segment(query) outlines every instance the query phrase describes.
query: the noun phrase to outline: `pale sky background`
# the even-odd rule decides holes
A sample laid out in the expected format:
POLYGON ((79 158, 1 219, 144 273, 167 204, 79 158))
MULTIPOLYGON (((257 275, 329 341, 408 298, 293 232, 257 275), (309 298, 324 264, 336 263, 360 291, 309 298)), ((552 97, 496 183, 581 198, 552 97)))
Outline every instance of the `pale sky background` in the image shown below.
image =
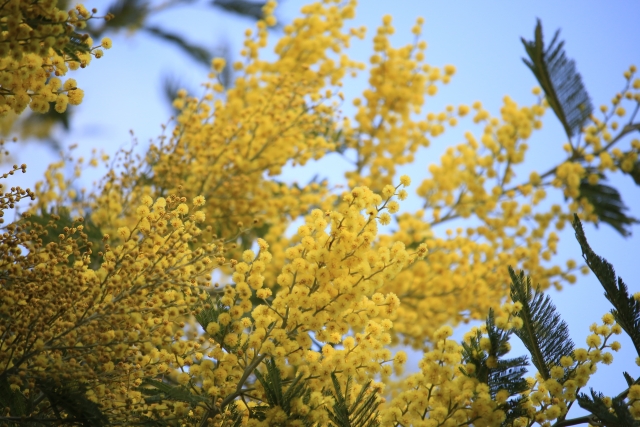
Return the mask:
MULTIPOLYGON (((428 42, 427 61, 434 65, 454 64, 458 71, 448 86, 441 87, 437 96, 427 101, 425 110, 439 112, 448 104, 457 105, 480 100, 492 114, 497 115, 504 95, 508 95, 519 104, 531 105, 536 99, 530 94, 537 81, 520 59, 525 53, 519 37, 532 38, 537 17, 542 20, 546 43, 560 27, 567 55, 575 61, 595 107, 607 103, 625 84, 622 73, 632 64, 640 65, 640 4, 639 0, 595 1, 419 1, 398 0, 389 1, 361 1, 352 26, 367 25, 368 40, 353 44, 353 56, 366 62, 371 53, 370 38, 386 13, 393 16, 396 33, 392 40, 395 46, 404 45, 413 39, 410 29, 418 15, 426 19, 422 38, 428 42)), ((59 139, 78 144, 86 154, 95 146, 111 153, 130 143, 129 129, 133 129, 141 142, 157 137, 171 113, 161 89, 161 76, 176 75, 191 89, 206 81, 207 70, 176 49, 142 33, 111 35, 114 47, 85 69, 71 75, 85 91, 84 101, 76 110, 71 134, 59 139)), ((225 39, 238 57, 244 29, 253 25, 252 21, 214 10, 201 2, 157 15, 150 21, 213 48, 225 39)), ((569 327, 576 346, 583 348, 590 323, 597 322, 610 308, 595 277, 579 275, 577 284, 550 294, 569 327)), ((586 231, 592 248, 611 262, 633 292, 640 291, 638 268, 640 260, 640 226, 634 226, 632 237, 625 239, 605 224, 598 229, 588 225, 586 231)), ((531 138, 527 165, 519 169, 520 177, 526 177, 531 169, 544 170, 557 163, 565 137, 550 109, 544 119, 544 128, 531 138)), ((608 395, 615 395, 624 388, 623 369, 636 378, 640 370, 633 362, 635 355, 630 339, 619 337, 623 346, 611 366, 600 366, 592 386, 608 395)), ((428 164, 437 160, 447 146, 461 142, 464 130, 471 129, 478 135, 480 130, 469 126, 470 120, 463 120, 456 129, 432 140, 432 147, 422 152, 412 167, 404 169, 417 185, 426 175, 428 164)), ((19 178, 23 187, 39 180, 48 162, 56 159, 55 153, 39 144, 30 144, 17 153, 19 160, 28 164, 28 176, 19 178)), ((334 183, 343 182, 341 161, 331 156, 316 165, 309 165, 306 170, 288 170, 287 179, 305 182, 320 169, 334 183)), ((629 177, 619 174, 610 182, 620 190, 633 216, 640 217, 640 190, 629 177)), ((562 232, 558 259, 580 258, 580 250, 569 227, 562 232)), ((288 0, 277 9, 277 17, 286 24, 296 17, 304 1, 288 0)), ((346 80, 345 93, 348 99, 360 93, 367 78, 358 81, 346 80)), ((87 0, 84 5, 105 12, 110 1, 87 0)), ((523 354, 514 336, 512 356, 523 354)), ((414 210, 415 200, 402 205, 403 210, 414 210)), ((408 369, 416 368, 416 357, 409 361, 408 369)), ((463 326, 456 335, 460 336, 468 328, 463 326)))

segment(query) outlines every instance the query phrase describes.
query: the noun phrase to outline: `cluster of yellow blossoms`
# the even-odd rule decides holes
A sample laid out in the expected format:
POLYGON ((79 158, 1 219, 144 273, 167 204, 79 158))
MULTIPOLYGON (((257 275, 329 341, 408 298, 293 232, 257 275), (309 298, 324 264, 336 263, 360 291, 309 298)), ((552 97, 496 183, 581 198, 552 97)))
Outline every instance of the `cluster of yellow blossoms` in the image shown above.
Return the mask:
POLYGON ((0 34, 0 117, 5 116, 11 112, 19 114, 28 106, 36 113, 46 113, 52 105, 58 113, 64 112, 69 104, 76 105, 81 103, 84 93, 78 88, 75 79, 68 79, 63 83, 59 77, 66 75, 69 69, 74 70, 87 67, 94 55, 97 59, 103 55, 101 47, 107 49, 111 47, 111 41, 106 37, 99 46, 94 46, 91 38, 74 31, 85 28, 88 20, 94 17, 95 9, 91 13, 81 4, 67 12, 58 9, 54 0, 27 1, 23 0, 10 0, 0 5, 0 20, 3 30, 0 34))
MULTIPOLYGON (((3 255, 0 318, 0 363, 3 368, 3 380, 27 397, 42 387, 40 380, 52 381, 59 386, 63 382, 80 382, 92 384, 89 397, 107 398, 104 408, 107 413, 134 403, 118 398, 124 395, 121 387, 128 387, 147 372, 139 369, 139 355, 156 350, 169 351, 174 345, 173 335, 179 336, 184 327, 184 320, 202 292, 198 286, 198 280, 204 281, 217 262, 224 262, 222 245, 204 243, 195 248, 190 247, 200 233, 197 223, 203 218, 201 211, 188 215, 188 208, 180 197, 172 196, 167 199, 159 198, 153 204, 146 200, 139 210, 148 212, 131 230, 124 227, 118 230, 117 244, 109 244, 110 236, 104 235, 99 249, 90 237, 95 231, 80 218, 69 220, 69 226, 56 230, 61 218, 54 214, 48 216, 47 221, 27 215, 21 221, 8 225, 0 243, 3 255)), ((25 191, 17 189, 19 195, 25 191)))
MULTIPOLYGON (((0 239, 2 270, 0 277, 0 379, 24 397, 67 381, 84 385, 88 399, 119 424, 161 420, 178 425, 225 425, 232 417, 230 406, 234 401, 247 426, 285 425, 288 416, 303 417, 311 424, 327 425, 334 374, 343 386, 352 377, 360 387, 374 377, 373 391, 390 394, 378 417, 383 425, 450 426, 498 426, 507 416, 503 406, 510 396, 473 377, 474 367, 464 361, 463 347, 449 339, 453 325, 465 320, 480 319, 506 298, 510 283, 507 265, 525 269, 542 288, 575 282, 575 260, 562 267, 551 263, 559 238, 551 228, 562 229, 572 211, 597 222, 593 208, 577 191, 583 178, 594 184, 610 170, 632 171, 640 145, 635 139, 626 152, 614 146, 636 126, 618 124, 611 113, 584 130, 584 139, 568 147, 568 158, 550 171, 534 173, 518 184, 517 166, 525 161, 528 137, 540 126, 546 102, 523 107, 506 97, 499 117, 493 117, 478 103, 424 113, 424 102, 455 74, 454 66, 436 67, 425 63, 426 43, 420 40, 421 18, 412 30, 416 43, 399 48, 391 47, 392 19, 386 16, 374 37, 374 53, 368 66, 351 60, 344 51, 353 37, 364 38, 365 28, 344 29, 345 21, 353 17, 356 3, 328 0, 305 7, 274 46, 275 60, 262 59, 276 3, 268 2, 255 32, 247 29, 241 60, 230 65, 237 75, 233 86, 226 90, 217 78, 227 63, 214 58, 206 95, 198 100, 181 91, 173 105, 181 111, 174 126, 140 158, 123 151, 94 192, 79 191, 63 175, 64 162, 52 165, 36 188, 37 201, 21 221, 10 225, 0 239), (484 127, 481 137, 466 132, 464 142, 447 150, 417 187, 425 209, 413 214, 398 213, 411 179, 397 175, 397 166, 413 162, 417 150, 468 116, 484 127), (351 190, 338 194, 322 182, 290 185, 277 179, 284 167, 337 153, 356 157, 353 170, 345 172, 351 190), (268 362, 277 366, 287 384, 301 377, 311 393, 288 408, 271 408, 262 419, 253 416, 270 394, 255 376, 268 362), (370 86, 352 103, 357 109, 353 120, 341 114, 343 77, 368 69, 370 86), (401 341, 426 350, 417 373, 405 378, 399 388, 384 391, 393 374, 401 375, 407 356, 390 348, 401 341), (552 187, 558 187, 570 201, 567 207, 542 203, 552 187), (467 227, 438 232, 440 226, 457 219, 472 219, 467 227), (393 223, 396 230, 384 235, 381 228, 393 223)), ((526 412, 515 423, 544 425, 564 415, 598 364, 611 362, 607 340, 621 329, 606 315, 602 326, 594 326, 586 348, 565 356, 547 379, 539 375, 528 382, 526 412)), ((54 44, 0 60, 20 71, 20 61, 31 59, 34 65, 20 86, 33 105, 41 95, 47 104, 79 90, 71 79, 63 85, 51 75, 89 62, 90 49, 78 61, 52 56, 54 44), (35 73, 47 81, 36 88, 35 73)), ((614 99, 615 117, 625 117, 622 102, 640 103, 640 83, 633 68, 626 72, 627 88, 614 99)), ((495 324, 505 331, 520 327, 517 304, 502 306, 495 324)), ((75 12, 56 18, 60 25, 80 27, 92 15, 79 5, 75 12)), ((30 192, 13 188, 1 208, 7 209, 30 192)), ((629 389, 629 405, 637 409, 640 391, 629 389)), ((85 161, 76 161, 76 177, 85 161)))
POLYGON ((453 332, 450 326, 443 326, 434 333, 434 349, 426 352, 419 364, 419 372, 411 375, 403 380, 402 389, 390 402, 383 412, 382 419, 384 425, 408 425, 424 427, 468 425, 472 424, 480 427, 500 425, 505 418, 504 412, 497 407, 500 401, 492 398, 488 385, 478 381, 471 376, 462 375, 461 367, 469 369, 469 365, 462 365, 462 347, 456 342, 449 339, 453 332))

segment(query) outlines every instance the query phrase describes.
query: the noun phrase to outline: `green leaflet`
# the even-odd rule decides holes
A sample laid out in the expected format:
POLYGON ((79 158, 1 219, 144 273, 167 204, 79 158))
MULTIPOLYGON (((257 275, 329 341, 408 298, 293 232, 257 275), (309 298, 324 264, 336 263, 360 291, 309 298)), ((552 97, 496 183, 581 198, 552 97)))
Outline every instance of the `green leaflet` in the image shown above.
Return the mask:
POLYGON ((181 401, 186 402, 193 406, 197 405, 199 403, 207 401, 207 398, 196 394, 193 394, 191 390, 184 386, 180 385, 172 385, 161 381, 145 378, 139 390, 142 394, 149 396, 144 400, 148 403, 157 402, 164 400, 181 401))
POLYGON ((211 4, 215 7, 217 7, 229 12, 237 14, 243 17, 251 18, 257 20, 262 19, 263 15, 262 9, 266 4, 266 2, 259 2, 243 0, 213 0, 211 4))
MULTIPOLYGON (((542 23, 538 19, 534 34, 534 39, 530 41, 520 38, 529 57, 522 60, 533 73, 545 94, 548 103, 561 123, 569 139, 578 134, 593 112, 593 106, 574 61, 567 58, 564 49, 564 42, 558 40, 559 29, 554 35, 550 44, 546 47, 543 40, 542 23)), ((624 204, 619 193, 615 188, 602 184, 591 185, 585 178, 580 185, 580 193, 579 198, 588 200, 594 207, 595 212, 602 221, 610 225, 625 237, 629 235, 628 226, 638 221, 634 218, 626 216, 624 212, 627 208, 624 204)), ((633 170, 630 174, 636 180, 636 175, 633 170)))
POLYGON ((588 243, 581 223, 577 215, 574 214, 574 219, 572 225, 575 231, 575 234, 582 251, 582 255, 588 266, 596 276, 604 289, 604 295, 614 307, 611 311, 616 321, 629 336, 632 341, 638 355, 640 356, 640 301, 635 300, 629 293, 626 285, 621 278, 617 276, 612 265, 603 258, 597 255, 590 247, 588 243))
POLYGON ((627 405, 623 399, 617 397, 612 400, 610 408, 603 402, 604 394, 590 390, 591 397, 581 392, 577 397, 578 402, 581 407, 595 416, 600 425, 611 427, 629 427, 640 426, 640 421, 634 419, 629 410, 627 405))
POLYGON ((330 421, 329 427, 375 427, 379 426, 377 407, 381 404, 377 392, 371 392, 370 387, 371 381, 367 382, 362 388, 356 399, 351 399, 352 378, 348 377, 344 392, 342 390, 336 374, 332 372, 331 374, 334 390, 329 393, 334 397, 335 403, 331 409, 327 409, 330 421))
MULTIPOLYGON (((76 221, 72 218, 71 213, 68 208, 62 207, 56 208, 56 213, 47 212, 42 208, 39 214, 33 214, 18 221, 23 226, 28 222, 32 223, 30 227, 25 227, 25 231, 29 232, 34 229, 37 232, 44 230, 46 231, 37 235, 44 245, 52 242, 59 243, 59 234, 62 234, 65 227, 72 228, 82 225, 83 227, 82 231, 75 234, 76 237, 80 237, 81 233, 86 234, 87 241, 91 243, 94 252, 103 245, 103 234, 99 227, 93 223, 89 214, 84 217, 82 222, 76 221), (38 230, 39 225, 42 229, 38 230)), ((99 257, 93 256, 91 267, 97 269, 100 264, 99 257)), ((73 264, 76 260, 75 255, 70 254, 68 258, 68 264, 73 264)))
POLYGON ((228 411, 225 411, 223 415, 223 421, 222 425, 232 427, 241 427, 243 420, 243 414, 238 408, 236 403, 232 402, 231 404, 227 406, 228 411))
POLYGON ((260 405, 251 409, 250 417, 262 420, 266 419, 266 411, 271 408, 280 407, 287 415, 287 420, 300 420, 304 426, 312 426, 313 424, 306 416, 296 413, 291 409, 295 399, 301 399, 304 404, 308 404, 310 399, 311 391, 300 374, 290 381, 286 381, 282 379, 281 373, 274 360, 271 359, 264 361, 267 369, 264 374, 257 370, 254 372, 256 377, 264 389, 267 400, 266 405, 260 405), (287 386, 286 391, 284 387, 285 382, 287 386))
POLYGON ((139 28, 143 24, 149 13, 148 5, 142 0, 118 0, 110 5, 108 12, 114 17, 106 22, 105 25, 97 34, 101 33, 106 29, 126 29, 131 30, 139 28))
MULTIPOLYGON (((580 192, 579 199, 585 198, 594 208, 594 213, 598 216, 599 220, 610 225, 623 236, 627 237, 631 234, 627 227, 639 221, 637 219, 628 216, 623 212, 629 209, 624 203, 618 190, 616 188, 600 183, 605 179, 604 175, 599 174, 601 181, 596 184, 589 184, 587 177, 581 181, 579 189, 580 192)), ((588 172, 594 173, 590 168, 586 168, 588 172)))
POLYGON ((512 280, 511 291, 511 300, 522 303, 522 308, 517 315, 523 322, 523 327, 513 332, 521 339, 531 356, 531 361, 545 380, 550 378, 550 368, 559 365, 560 357, 573 354, 574 344, 570 338, 567 324, 562 320, 550 298, 537 290, 533 291, 530 278, 525 278, 524 272, 517 273, 509 266, 509 272, 512 280))
POLYGON ((546 96, 548 103, 562 124, 566 133, 569 138, 578 133, 593 111, 593 107, 580 75, 576 69, 575 62, 567 58, 563 49, 564 42, 558 42, 559 30, 555 34, 550 44, 545 48, 543 40, 541 23, 539 19, 535 29, 534 40, 530 41, 520 38, 530 59, 523 58, 523 62, 529 67, 538 81, 546 96))
POLYGON ((4 410, 9 409, 12 416, 20 416, 25 415, 28 411, 28 401, 21 392, 12 390, 7 380, 7 375, 0 375, 0 409, 4 410))
POLYGON ((213 322, 217 322, 219 316, 223 313, 229 311, 229 309, 217 299, 215 301, 209 297, 205 301, 201 310, 195 317, 199 324, 200 324, 205 331, 209 323, 213 322))
MULTIPOLYGON (((194 316, 205 332, 209 323, 218 323, 218 319, 221 314, 229 312, 229 308, 224 305, 219 299, 213 300, 210 296, 202 303, 202 309, 194 316)), ((219 342, 222 342, 225 335, 228 329, 229 325, 226 326, 220 325, 220 330, 212 337, 219 342)))
POLYGON ((86 397, 86 386, 79 383, 74 383, 62 385, 46 380, 41 380, 37 385, 47 398, 55 414, 60 418, 60 413, 64 413, 67 417, 63 419, 67 423, 72 420, 78 425, 82 425, 88 427, 100 427, 108 424, 108 419, 101 411, 99 405, 93 402, 86 397))
POLYGON ((594 208, 594 212, 598 217, 599 220, 613 227, 617 232, 626 237, 632 234, 626 227, 638 222, 635 218, 626 216, 623 211, 628 209, 624 204, 618 191, 613 187, 601 184, 592 185, 584 182, 580 186, 580 198, 584 198, 589 201, 594 208))
POLYGON ((479 346, 482 335, 479 330, 469 343, 463 342, 463 362, 472 364, 476 367, 472 375, 463 368, 459 368, 465 376, 473 377, 490 386, 490 394, 494 397, 499 390, 507 390, 512 398, 500 407, 506 414, 506 418, 502 425, 507 426, 512 424, 514 420, 526 414, 521 404, 527 399, 517 396, 528 388, 527 383, 523 376, 527 373, 528 360, 526 356, 506 359, 501 358, 509 352, 508 344, 512 331, 505 331, 498 329, 495 325, 494 311, 490 309, 486 322, 487 336, 491 343, 490 351, 486 352, 479 346), (490 357, 493 363, 489 363, 492 367, 487 366, 490 357))
POLYGON ((86 53, 90 52, 90 48, 85 42, 85 37, 77 32, 71 32, 69 36, 69 42, 61 49, 54 49, 58 55, 65 57, 65 56, 76 62, 81 62, 78 55, 82 53, 86 53))
POLYGON ((189 42, 179 35, 165 30, 159 27, 150 25, 142 27, 142 29, 156 37, 160 38, 175 45, 199 63, 206 66, 209 66, 213 53, 207 49, 189 42))

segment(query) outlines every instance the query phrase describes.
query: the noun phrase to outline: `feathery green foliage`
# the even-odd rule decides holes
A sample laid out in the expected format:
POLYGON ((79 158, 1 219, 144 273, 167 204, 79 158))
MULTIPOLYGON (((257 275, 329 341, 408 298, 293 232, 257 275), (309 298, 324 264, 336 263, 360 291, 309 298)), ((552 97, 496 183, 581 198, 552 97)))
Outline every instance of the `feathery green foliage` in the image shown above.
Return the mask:
MULTIPOLYGON (((543 39, 541 23, 538 19, 535 31, 534 40, 529 41, 521 39, 529 58, 523 58, 523 62, 531 69, 544 92, 549 105, 560 121, 569 139, 578 134, 591 115, 593 107, 580 75, 576 69, 575 62, 567 58, 563 48, 564 42, 558 41, 559 29, 555 34, 550 44, 546 48, 543 39)), ((638 222, 635 218, 627 216, 624 212, 627 208, 623 202, 619 193, 615 188, 600 183, 596 184, 591 184, 584 178, 579 187, 580 194, 578 198, 587 200, 594 208, 595 212, 601 221, 610 225, 622 235, 626 237, 630 234, 628 226, 638 222)), ((636 180, 636 176, 632 171, 631 176, 636 180)))
MULTIPOLYGON (((499 330, 495 325, 494 311, 490 309, 486 322, 487 335, 491 343, 490 351, 486 352, 479 346, 483 335, 479 330, 469 343, 463 342, 463 359, 465 363, 471 363, 475 365, 476 369, 472 375, 490 386, 490 390, 492 397, 501 389, 509 390, 511 396, 526 390, 527 384, 523 377, 527 370, 528 361, 526 356, 508 359, 500 359, 510 351, 509 341, 512 331, 499 330)), ((465 370, 461 368, 464 374, 470 376, 465 370)))
POLYGON ((187 54, 198 63, 207 66, 209 65, 213 54, 210 50, 186 40, 179 35, 168 31, 160 27, 149 25, 142 28, 145 31, 163 40, 173 44, 187 54))
POLYGON ((78 54, 90 52, 90 48, 85 42, 87 37, 81 34, 76 32, 72 32, 69 36, 69 42, 61 49, 56 49, 54 46, 54 49, 58 55, 62 56, 66 56, 77 62, 81 62, 78 56, 78 54))
MULTIPOLYGON (((480 381, 489 385, 492 398, 501 390, 508 390, 510 398, 516 396, 527 389, 527 383, 523 376, 527 373, 528 358, 524 356, 506 359, 501 358, 508 353, 510 349, 509 341, 512 331, 499 330, 495 325, 495 315, 491 308, 486 320, 487 337, 492 345, 488 351, 484 351, 481 347, 482 332, 477 331, 475 336, 471 338, 469 343, 463 342, 463 360, 466 364, 470 363, 474 365, 476 370, 472 373, 468 373, 464 368, 460 368, 461 372, 468 376, 476 378, 480 381)), ((522 406, 525 398, 520 397, 506 401, 500 408, 505 411, 506 417, 503 425, 510 425, 516 419, 525 415, 522 406)))
POLYGON ((0 409, 8 408, 11 414, 18 416, 22 416, 26 414, 28 410, 29 402, 21 392, 12 390, 7 380, 7 375, 0 375, 0 409))
POLYGON ((631 234, 627 227, 639 221, 635 218, 628 216, 623 212, 629 209, 624 203, 618 189, 601 183, 606 177, 592 168, 587 168, 587 173, 597 173, 600 177, 600 182, 593 184, 589 183, 587 178, 582 179, 579 189, 580 193, 579 199, 585 199, 594 207, 594 213, 598 216, 599 220, 610 225, 623 236, 627 237, 631 234))
POLYGON ((638 355, 640 356, 640 301, 636 300, 629 294, 627 286, 620 277, 617 277, 613 266, 603 258, 597 255, 591 248, 588 243, 581 223, 577 215, 574 215, 573 226, 575 234, 582 251, 582 255, 588 266, 596 276, 603 287, 605 291, 604 295, 614 307, 611 311, 616 321, 629 336, 631 339, 638 355))
POLYGON ((94 29, 93 32, 96 36, 102 33, 107 29, 112 30, 124 29, 131 30, 139 28, 146 19, 150 11, 149 5, 145 2, 141 0, 117 0, 109 6, 108 13, 113 17, 105 22, 103 27, 98 30, 94 29))
POLYGON ((594 109, 584 86, 580 75, 576 69, 575 62, 567 58, 563 49, 564 42, 558 42, 559 30, 555 34, 550 44, 545 48, 543 39, 541 23, 538 19, 535 31, 534 40, 528 41, 523 38, 521 40, 530 59, 523 58, 523 62, 529 67, 542 87, 550 106, 562 124, 566 133, 569 138, 577 134, 594 109))
POLYGON ((294 409, 294 399, 301 399, 303 404, 308 404, 310 399, 311 392, 301 375, 296 376, 292 381, 283 381, 280 370, 273 359, 268 359, 265 361, 266 371, 264 374, 257 370, 254 372, 256 377, 264 389, 267 401, 265 405, 260 405, 250 409, 250 417, 262 420, 266 419, 266 411, 272 408, 279 407, 287 416, 287 420, 300 420, 304 426, 310 426, 314 424, 303 415, 296 412, 294 409), (285 383, 289 386, 285 389, 285 383))
POLYGON ((192 393, 190 389, 182 385, 174 385, 167 382, 150 379, 146 378, 143 382, 139 390, 144 395, 148 396, 145 400, 147 403, 163 401, 163 400, 178 401, 186 402, 192 405, 196 405, 197 403, 206 401, 206 398, 192 393))
POLYGON ((633 377, 631 377, 629 373, 625 371, 624 370, 623 375, 625 379, 625 380, 630 387, 634 382, 633 377))
POLYGON ((352 378, 348 377, 344 392, 342 390, 338 379, 335 373, 331 373, 334 390, 329 393, 333 396, 335 402, 332 408, 328 410, 328 414, 331 421, 329 427, 375 427, 379 426, 378 415, 377 409, 381 403, 379 399, 377 391, 370 388, 371 380, 363 385, 357 397, 352 402, 351 398, 352 378))
MULTIPOLYGON (((219 299, 214 300, 209 296, 202 304, 202 308, 195 316, 197 322, 201 325, 204 330, 206 330, 209 323, 218 323, 218 319, 221 314, 229 312, 229 307, 225 306, 219 299)), ((216 334, 212 336, 215 340, 222 343, 224 337, 228 331, 230 325, 222 326, 222 324, 220 329, 216 334)), ((224 345, 226 349, 228 346, 224 345)))
POLYGON ((628 406, 623 399, 617 397, 612 399, 609 407, 604 400, 604 395, 591 389, 591 397, 581 392, 577 397, 579 405, 584 409, 587 410, 597 418, 598 425, 609 427, 629 427, 640 426, 640 421, 634 419, 629 411, 628 406))
POLYGON ((213 0, 211 4, 215 7, 217 7, 228 12, 234 13, 243 17, 251 18, 257 20, 263 18, 263 8, 267 2, 260 2, 241 0, 213 0))
POLYGON ((223 414, 223 418, 222 425, 230 427, 241 427, 243 420, 243 414, 238 408, 237 403, 233 402, 227 406, 227 410, 223 414))
POLYGON ((81 425, 85 427, 100 427, 108 424, 108 419, 101 411, 99 405, 88 399, 86 395, 87 387, 79 383, 74 383, 62 385, 52 381, 38 381, 38 387, 50 403, 51 409, 60 423, 65 424, 70 424, 81 425), (66 416, 62 417, 63 412, 66 416))
POLYGON ((509 272, 512 280, 511 291, 511 300, 522 303, 522 309, 516 314, 523 320, 523 327, 513 332, 521 339, 531 356, 532 362, 545 380, 550 379, 550 368, 559 364, 560 357, 573 353, 574 345, 569 335, 568 327, 557 312, 549 297, 538 291, 533 291, 530 278, 525 278, 524 272, 517 273, 509 266, 509 272))
MULTIPOLYGON (((165 377, 161 380, 157 380, 145 378, 137 390, 144 396, 144 400, 147 405, 160 402, 164 402, 170 405, 174 402, 187 402, 192 409, 200 404, 207 404, 208 398, 194 393, 192 388, 174 383, 173 384, 169 378, 165 377)), ((144 425, 157 427, 161 427, 175 425, 175 419, 167 416, 158 411, 149 411, 143 419, 144 425)))

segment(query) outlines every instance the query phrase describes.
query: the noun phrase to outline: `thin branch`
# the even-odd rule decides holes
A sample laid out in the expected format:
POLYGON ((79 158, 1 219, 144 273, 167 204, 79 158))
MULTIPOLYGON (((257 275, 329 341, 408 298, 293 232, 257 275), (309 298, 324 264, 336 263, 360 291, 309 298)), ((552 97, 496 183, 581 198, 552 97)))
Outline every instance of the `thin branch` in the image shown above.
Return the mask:
POLYGON ((562 427, 578 425, 583 424, 594 424, 598 423, 598 418, 593 415, 588 415, 590 416, 585 416, 577 418, 567 420, 559 421, 553 424, 552 427, 562 427))

